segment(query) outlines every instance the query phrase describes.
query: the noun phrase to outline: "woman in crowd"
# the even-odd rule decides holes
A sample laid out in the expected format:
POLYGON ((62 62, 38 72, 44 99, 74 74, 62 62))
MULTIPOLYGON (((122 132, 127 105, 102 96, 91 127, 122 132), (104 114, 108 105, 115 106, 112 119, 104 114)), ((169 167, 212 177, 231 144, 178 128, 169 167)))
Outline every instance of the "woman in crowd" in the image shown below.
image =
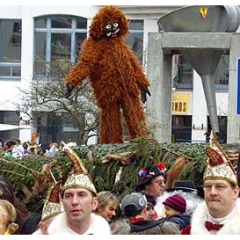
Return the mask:
POLYGON ((116 211, 119 204, 118 197, 109 191, 102 191, 97 194, 98 200, 98 206, 95 212, 105 218, 108 222, 111 222, 114 216, 115 218, 116 214, 116 211))

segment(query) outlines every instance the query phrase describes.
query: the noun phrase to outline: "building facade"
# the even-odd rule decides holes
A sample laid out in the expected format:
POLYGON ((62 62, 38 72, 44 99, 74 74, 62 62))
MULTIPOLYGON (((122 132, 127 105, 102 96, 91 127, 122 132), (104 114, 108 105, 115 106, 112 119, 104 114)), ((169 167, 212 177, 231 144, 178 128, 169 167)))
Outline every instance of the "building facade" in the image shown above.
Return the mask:
MULTIPOLYGON (((53 126, 45 117, 39 121, 45 121, 46 127, 40 129, 36 123, 32 124, 27 115, 18 111, 17 105, 21 104, 21 93, 29 89, 32 81, 39 79, 47 81, 48 72, 54 64, 62 59, 68 59, 71 63, 75 63, 80 50, 81 44, 87 36, 89 26, 94 15, 99 11, 100 5, 78 6, 50 6, 18 5, 10 6, 5 5, 0 7, 0 87, 1 91, 0 112, 0 124, 15 125, 17 129, 0 131, 0 138, 6 140, 12 138, 19 138, 23 141, 30 141, 33 133, 40 133, 40 142, 44 144, 62 141, 75 140, 74 130, 65 123, 53 126)), ((172 76, 173 74, 172 117, 172 142, 205 142, 210 128, 210 123, 200 77, 191 67, 181 54, 175 54, 172 59, 173 63, 172 76)), ((148 48, 148 33, 160 31, 157 22, 161 16, 182 6, 127 6, 121 5, 122 10, 130 20, 130 36, 126 41, 136 53, 140 62, 148 61, 144 55, 148 48), (135 45, 142 46, 135 49, 135 45)), ((221 141, 226 142, 228 108, 228 57, 226 54, 220 61, 215 81, 218 116, 219 120, 221 141)))

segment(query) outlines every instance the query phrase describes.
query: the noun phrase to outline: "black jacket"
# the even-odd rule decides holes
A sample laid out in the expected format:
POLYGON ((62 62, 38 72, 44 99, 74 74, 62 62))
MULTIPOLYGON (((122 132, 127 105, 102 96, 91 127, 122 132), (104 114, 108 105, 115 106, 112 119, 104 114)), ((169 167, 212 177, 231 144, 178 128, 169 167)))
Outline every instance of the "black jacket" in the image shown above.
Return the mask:
POLYGON ((162 220, 142 220, 134 223, 130 223, 131 228, 131 232, 133 233, 135 232, 139 232, 155 227, 159 225, 164 221, 162 220))

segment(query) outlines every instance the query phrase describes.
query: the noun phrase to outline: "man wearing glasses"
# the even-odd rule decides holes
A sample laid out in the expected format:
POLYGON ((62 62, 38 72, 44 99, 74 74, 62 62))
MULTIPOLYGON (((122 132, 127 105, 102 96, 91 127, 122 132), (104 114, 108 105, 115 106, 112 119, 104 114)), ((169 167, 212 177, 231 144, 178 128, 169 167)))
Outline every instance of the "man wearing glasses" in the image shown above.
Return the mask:
POLYGON ((210 146, 208 146, 206 151, 208 156, 207 163, 203 178, 204 196, 205 201, 198 206, 192 217, 191 225, 182 230, 182 234, 203 235, 215 234, 220 235, 240 234, 240 208, 239 189, 237 178, 235 170, 223 149, 217 141, 216 135, 212 131, 210 138, 210 146))

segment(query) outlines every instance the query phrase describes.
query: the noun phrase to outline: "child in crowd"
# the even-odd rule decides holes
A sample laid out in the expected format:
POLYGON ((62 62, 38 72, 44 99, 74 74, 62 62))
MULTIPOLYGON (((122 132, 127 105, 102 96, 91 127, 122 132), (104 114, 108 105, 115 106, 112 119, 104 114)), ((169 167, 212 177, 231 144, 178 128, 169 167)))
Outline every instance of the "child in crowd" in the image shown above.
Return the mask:
POLYGON ((190 216, 190 215, 185 214, 186 210, 186 200, 179 194, 175 194, 173 195, 168 197, 163 203, 165 206, 165 213, 166 217, 165 221, 172 222, 176 223, 179 227, 180 232, 183 228, 184 228, 190 224, 191 217, 190 216))
POLYGON ((154 197, 149 195, 145 195, 147 200, 147 207, 146 209, 147 219, 151 220, 149 219, 157 220, 158 218, 158 216, 154 208, 155 204, 156 206, 156 201, 154 197))

